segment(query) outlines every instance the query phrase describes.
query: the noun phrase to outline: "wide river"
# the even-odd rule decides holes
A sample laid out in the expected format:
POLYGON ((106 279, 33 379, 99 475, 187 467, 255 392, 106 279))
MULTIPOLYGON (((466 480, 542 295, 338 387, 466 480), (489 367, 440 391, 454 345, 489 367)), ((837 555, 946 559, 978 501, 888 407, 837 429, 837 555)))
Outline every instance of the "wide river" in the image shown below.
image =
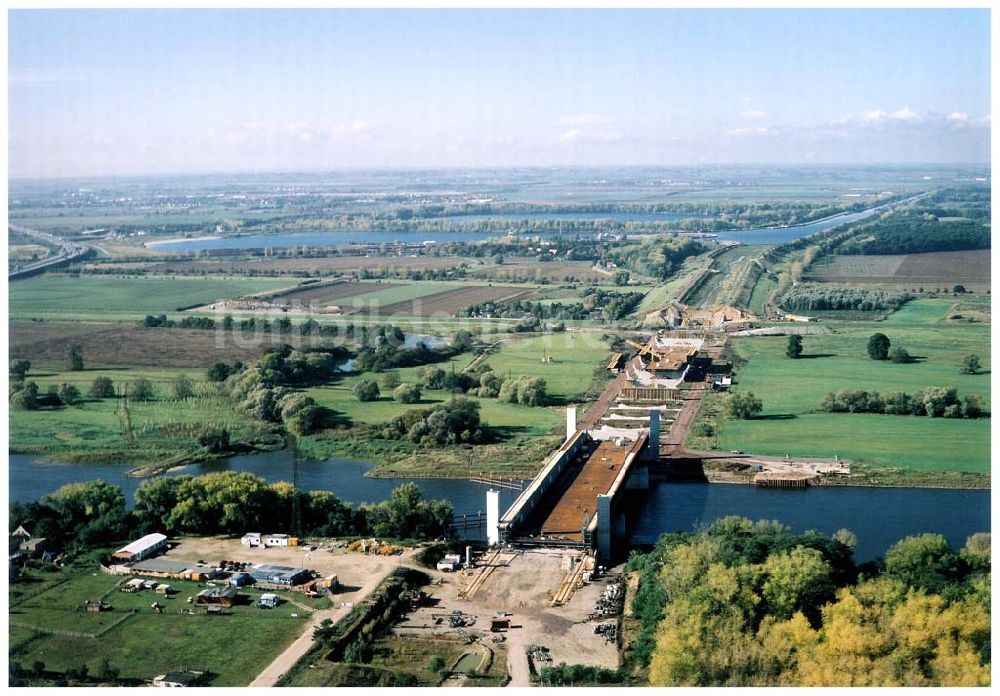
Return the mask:
MULTIPOLYGON (((928 532, 941 533, 958 548, 971 533, 990 530, 990 491, 984 490, 909 489, 834 487, 819 487, 802 490, 771 490, 742 485, 685 483, 660 483, 651 488, 640 510, 632 539, 636 543, 653 543, 659 534, 670 531, 689 531, 727 515, 779 521, 800 533, 810 529, 829 534, 846 527, 859 537, 855 560, 864 561, 882 555, 891 544, 904 536, 928 532)), ((27 501, 36 499, 67 483, 99 478, 121 486, 129 503, 142 480, 126 476, 127 465, 69 465, 46 463, 30 455, 9 456, 9 500, 27 501)), ((356 461, 335 459, 299 462, 299 483, 304 490, 328 490, 354 504, 385 500, 392 489, 408 479, 380 479, 363 476, 373 465, 356 461)), ((174 470, 171 475, 230 470, 247 471, 271 481, 292 480, 292 463, 289 451, 233 457, 208 464, 192 465, 174 470)), ((426 498, 451 500, 457 515, 485 512, 485 486, 465 480, 447 479, 416 479, 426 498)), ((516 492, 501 488, 501 507, 512 504, 516 492)))
MULTIPOLYGON (((405 241, 410 243, 435 242, 475 242, 503 236, 496 233, 467 230, 457 227, 452 232, 414 232, 402 235, 397 232, 362 231, 349 229, 317 232, 260 234, 247 236, 169 240, 148 242, 146 246, 161 251, 186 252, 220 249, 241 249, 331 246, 352 243, 387 243, 405 241)), ((796 226, 722 231, 717 233, 718 239, 736 241, 751 244, 780 244, 804 236, 869 217, 886 206, 881 206, 854 213, 845 213, 811 223, 796 226)), ((486 219, 511 220, 584 220, 649 221, 701 217, 696 215, 683 216, 668 214, 633 214, 617 213, 601 214, 566 213, 562 214, 535 214, 484 216, 458 216, 445 219, 455 222, 473 222, 486 219)), ((532 233, 544 237, 554 237, 559 233, 532 233)))

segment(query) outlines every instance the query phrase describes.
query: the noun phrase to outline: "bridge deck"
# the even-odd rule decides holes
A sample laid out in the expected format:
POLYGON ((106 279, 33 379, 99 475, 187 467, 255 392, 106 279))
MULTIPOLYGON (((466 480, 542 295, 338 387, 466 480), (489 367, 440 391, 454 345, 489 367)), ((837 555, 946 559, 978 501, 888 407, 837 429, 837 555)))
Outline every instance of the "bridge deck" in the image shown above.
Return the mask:
POLYGON ((638 443, 617 446, 613 441, 603 441, 594 451, 582 466, 572 483, 559 500, 541 526, 540 532, 544 536, 564 537, 568 541, 581 542, 583 538, 582 531, 585 513, 592 519, 596 511, 597 494, 606 494, 624 465, 629 454, 634 451, 638 443))

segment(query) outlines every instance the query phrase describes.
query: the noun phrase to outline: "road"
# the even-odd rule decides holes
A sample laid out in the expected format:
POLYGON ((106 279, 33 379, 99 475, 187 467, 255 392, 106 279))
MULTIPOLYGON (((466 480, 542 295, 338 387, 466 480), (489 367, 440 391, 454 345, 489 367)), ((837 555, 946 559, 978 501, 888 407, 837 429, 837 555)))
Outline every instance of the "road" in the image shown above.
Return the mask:
POLYGON ((90 250, 88 246, 75 242, 68 241, 50 234, 31 229, 13 225, 9 225, 10 231, 32 237, 49 245, 56 246, 59 250, 57 254, 27 265, 17 267, 9 271, 8 275, 9 279, 14 279, 19 277, 31 275, 43 270, 83 256, 90 250))

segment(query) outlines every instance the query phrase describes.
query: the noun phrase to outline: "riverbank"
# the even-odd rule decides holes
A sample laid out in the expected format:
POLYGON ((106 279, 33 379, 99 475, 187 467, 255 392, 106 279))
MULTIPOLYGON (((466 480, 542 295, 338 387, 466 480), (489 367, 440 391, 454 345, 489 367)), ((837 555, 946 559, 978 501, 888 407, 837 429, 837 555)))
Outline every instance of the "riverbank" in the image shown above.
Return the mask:
MULTIPOLYGON (((879 468, 853 463, 850 474, 842 475, 819 475, 820 486, 827 487, 895 488, 950 489, 961 490, 989 490, 991 486, 990 475, 981 473, 941 471, 912 471, 900 469, 879 468)), ((702 465, 701 477, 688 471, 677 477, 667 476, 667 480, 703 481, 709 483, 752 485, 753 471, 747 467, 734 468, 731 463, 718 462, 702 465)))
POLYGON ((499 442, 476 445, 459 445, 430 447, 417 445, 406 440, 391 440, 373 439, 366 429, 353 429, 314 436, 304 436, 297 440, 298 454, 301 459, 322 460, 333 458, 344 458, 374 463, 374 468, 366 475, 375 478, 417 478, 464 479, 481 474, 517 478, 532 478, 538 471, 543 461, 560 443, 561 437, 557 435, 536 436, 514 435, 499 442))

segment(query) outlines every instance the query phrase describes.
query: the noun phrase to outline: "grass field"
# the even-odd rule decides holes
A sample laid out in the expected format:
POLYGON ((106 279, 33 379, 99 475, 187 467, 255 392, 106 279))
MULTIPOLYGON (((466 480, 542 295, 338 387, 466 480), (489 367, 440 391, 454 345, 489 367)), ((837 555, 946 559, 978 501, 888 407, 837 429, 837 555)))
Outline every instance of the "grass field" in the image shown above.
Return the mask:
POLYGON ((754 285, 748 303, 748 309, 761 317, 765 316, 764 307, 770 294, 777 286, 777 282, 769 277, 765 274, 761 274, 754 285))
POLYGON ((195 616, 178 612, 190 606, 184 600, 202 589, 197 583, 175 580, 165 581, 180 592, 168 599, 150 592, 127 594, 114 589, 123 578, 100 573, 93 555, 55 574, 30 571, 27 581, 31 595, 10 609, 10 657, 28 668, 36 661, 43 661, 47 670, 63 671, 86 664, 93 675, 104 659, 125 677, 149 679, 170 670, 201 669, 213 672, 212 686, 245 686, 302 631, 308 612, 286 604, 278 610, 262 611, 246 604, 227 609, 224 616, 207 616, 202 608, 195 616), (87 600, 105 596, 114 611, 97 613, 83 612, 80 606, 87 600), (48 634, 30 628, 87 633, 107 632, 95 638, 48 634), (165 614, 157 614, 149 606, 155 600, 166 606, 165 614), (107 631, 109 624, 122 619, 134 608, 138 612, 107 631))
POLYGON ((579 398, 588 390, 594 370, 605 365, 610 356, 608 344, 597 333, 573 332, 549 334, 525 339, 513 339, 501 342, 496 352, 489 355, 485 361, 497 372, 503 374, 510 373, 513 377, 522 376, 540 377, 545 379, 549 395, 561 401, 572 401, 579 398), (543 356, 552 360, 547 363, 542 362, 543 356))
MULTIPOLYGON (((304 391, 319 403, 347 416, 355 423, 374 424, 387 422, 409 409, 430 407, 448 400, 451 396, 450 392, 439 390, 423 390, 420 404, 401 404, 393 399, 390 390, 383 389, 384 394, 375 402, 358 402, 352 391, 354 385, 363 378, 378 378, 370 373, 346 378, 335 386, 315 387, 304 391)), ((491 426, 511 434, 520 433, 535 436, 547 435, 563 421, 564 416, 558 411, 541 408, 502 403, 495 399, 481 399, 470 397, 479 402, 481 418, 491 426)), ((397 370, 402 381, 417 382, 416 369, 397 370)))
POLYGON ((187 368, 202 374, 207 367, 217 361, 231 363, 238 360, 245 362, 257 357, 267 349, 282 343, 293 344, 300 336, 263 334, 259 337, 206 330, 167 328, 145 328, 132 321, 124 323, 12 321, 9 325, 9 348, 11 357, 31 360, 33 366, 59 370, 66 366, 69 349, 73 344, 80 345, 87 368, 187 368))
POLYGON ((704 256, 686 258, 681 267, 671 278, 649 290, 632 315, 637 318, 641 318, 645 314, 661 307, 691 280, 693 276, 704 267, 704 256))
POLYGON ((755 392, 765 406, 760 418, 748 421, 726 421, 717 441, 722 449, 738 449, 763 454, 832 456, 836 454, 876 466, 978 472, 989 472, 989 420, 947 420, 922 417, 813 413, 826 393, 843 389, 914 392, 930 386, 957 386, 960 395, 975 393, 990 403, 989 332, 985 325, 949 324, 941 320, 952 303, 944 298, 913 301, 884 321, 830 325, 839 333, 803 337, 804 359, 790 360, 784 356, 786 337, 734 338, 733 348, 749 361, 737 375, 738 390, 755 392), (901 345, 922 361, 906 365, 868 359, 866 351, 867 339, 876 331, 885 333, 895 345, 901 345), (960 375, 959 366, 964 355, 972 353, 980 355, 985 372, 977 375, 960 375))
POLYGON ((38 384, 40 393, 45 393, 50 385, 74 384, 85 396, 95 377, 104 374, 120 385, 143 378, 153 382, 157 400, 149 402, 129 401, 129 409, 133 425, 135 441, 130 446, 124 443, 116 399, 86 399, 79 405, 29 411, 10 410, 8 448, 12 451, 44 454, 57 459, 79 461, 120 461, 136 465, 165 461, 202 452, 195 439, 203 426, 211 425, 229 430, 232 443, 260 437, 267 427, 248 418, 236 415, 228 398, 211 396, 196 397, 183 401, 170 400, 169 384, 179 374, 188 374, 196 382, 201 379, 201 374, 183 370, 151 370, 138 368, 123 371, 33 372, 27 376, 38 384))
POLYGON ((85 319, 107 320, 112 315, 135 318, 141 318, 147 314, 173 313, 178 307, 209 303, 216 300, 281 288, 289 285, 289 279, 232 277, 226 278, 207 278, 186 276, 148 277, 91 276, 75 277, 64 275, 47 274, 9 283, 9 312, 11 317, 85 319))

